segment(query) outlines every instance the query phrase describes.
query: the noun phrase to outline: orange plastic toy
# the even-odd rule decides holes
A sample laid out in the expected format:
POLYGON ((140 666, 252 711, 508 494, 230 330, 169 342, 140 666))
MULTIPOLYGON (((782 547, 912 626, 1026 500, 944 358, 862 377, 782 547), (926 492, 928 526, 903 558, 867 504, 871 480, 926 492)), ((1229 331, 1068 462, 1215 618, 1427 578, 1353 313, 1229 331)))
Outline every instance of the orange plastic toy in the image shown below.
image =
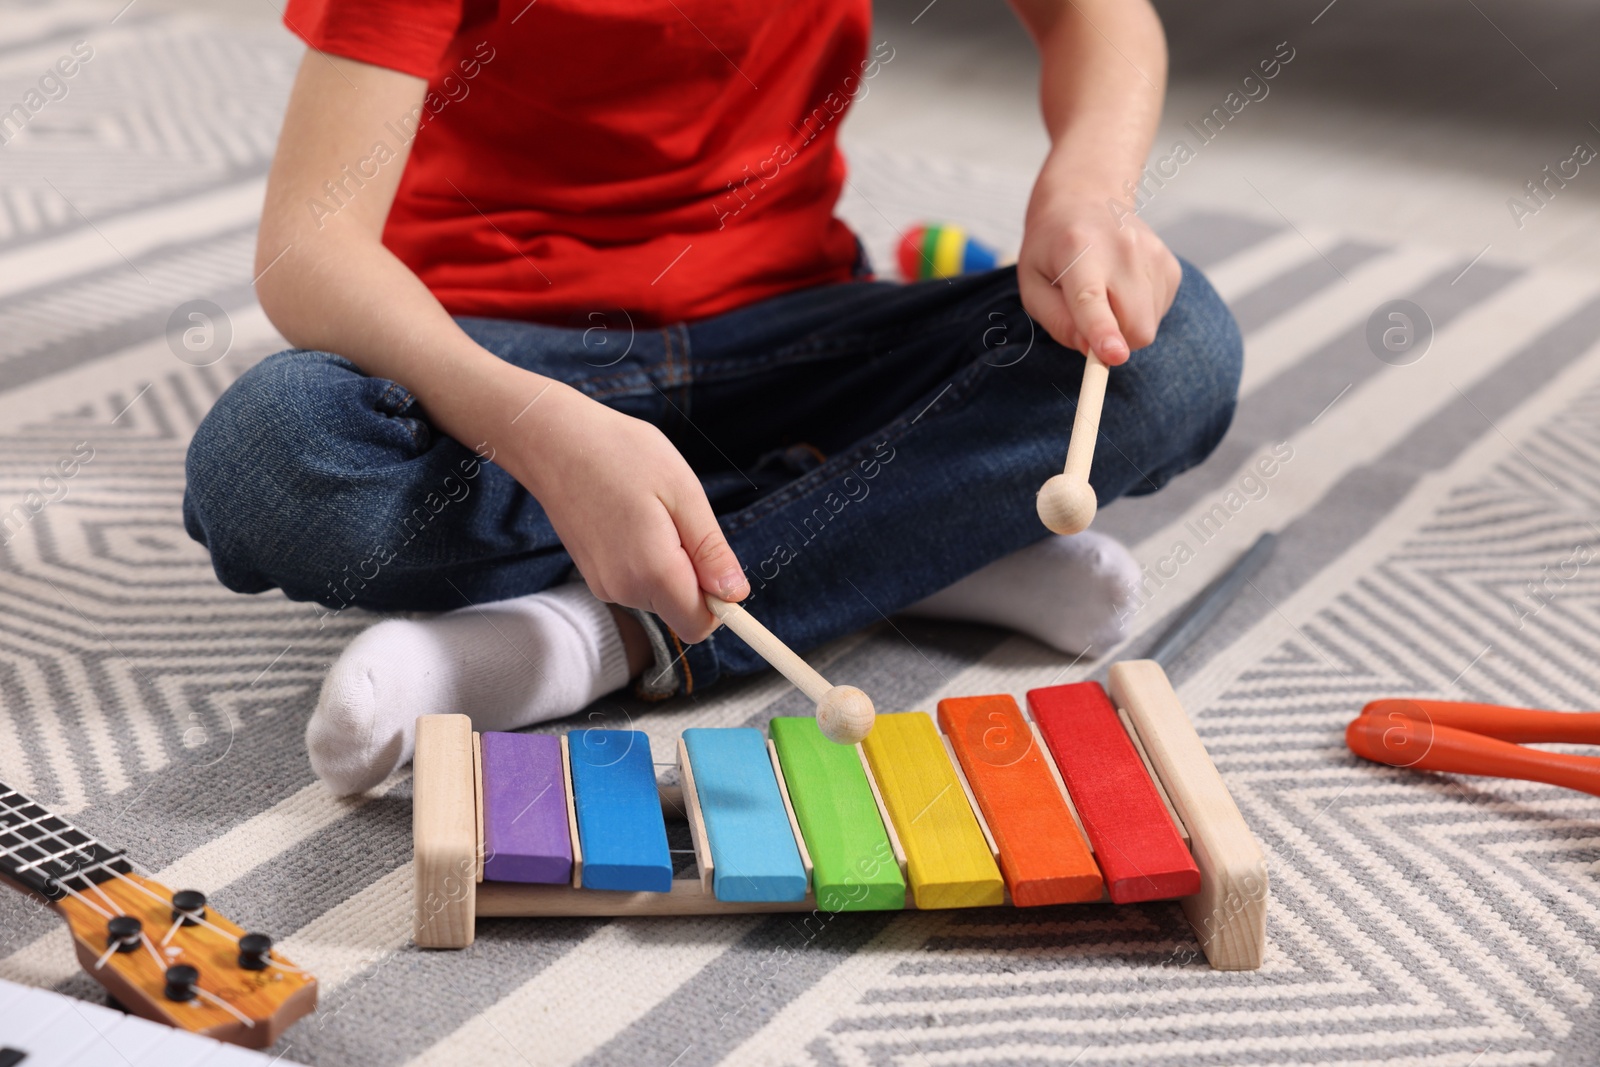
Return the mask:
POLYGON ((1393 699, 1370 702, 1346 729, 1346 742, 1351 751, 1366 759, 1392 766, 1449 773, 1510 778, 1542 782, 1600 796, 1600 758, 1548 752, 1515 742, 1552 742, 1600 744, 1600 714, 1555 712, 1481 704, 1393 699))

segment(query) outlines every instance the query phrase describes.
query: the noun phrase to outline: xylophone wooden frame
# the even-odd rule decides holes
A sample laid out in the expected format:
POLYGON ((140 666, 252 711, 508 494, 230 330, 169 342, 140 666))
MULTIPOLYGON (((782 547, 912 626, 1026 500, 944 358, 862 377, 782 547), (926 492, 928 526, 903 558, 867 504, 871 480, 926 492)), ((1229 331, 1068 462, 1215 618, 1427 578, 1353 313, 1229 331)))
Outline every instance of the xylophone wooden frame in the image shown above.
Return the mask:
MULTIPOLYGON (((681 739, 678 748, 683 786, 660 786, 668 818, 688 820, 699 867, 695 877, 675 877, 670 893, 622 892, 581 888, 582 858, 575 822, 569 822, 575 859, 572 885, 541 885, 483 880, 482 790, 478 738, 464 714, 419 717, 414 761, 415 941, 419 947, 462 948, 473 942, 477 917, 674 916, 816 911, 814 894, 799 902, 726 902, 712 896, 709 848, 681 739)), ((1159 664, 1150 660, 1116 663, 1109 671, 1109 691, 1142 758, 1164 797, 1201 873, 1201 892, 1179 901, 1211 966, 1220 970, 1256 969, 1262 964, 1269 880, 1263 854, 1159 664)), ((891 820, 878 797, 880 813, 903 872, 906 862, 891 820)), ((563 735, 563 763, 569 799, 571 784, 567 740, 563 735)), ((774 753, 773 764, 787 804, 787 786, 774 753)), ((879 789, 864 758, 862 762, 875 795, 879 789)), ((986 835, 989 831, 976 804, 972 806, 986 835)), ((789 813, 803 857, 807 851, 789 813)))

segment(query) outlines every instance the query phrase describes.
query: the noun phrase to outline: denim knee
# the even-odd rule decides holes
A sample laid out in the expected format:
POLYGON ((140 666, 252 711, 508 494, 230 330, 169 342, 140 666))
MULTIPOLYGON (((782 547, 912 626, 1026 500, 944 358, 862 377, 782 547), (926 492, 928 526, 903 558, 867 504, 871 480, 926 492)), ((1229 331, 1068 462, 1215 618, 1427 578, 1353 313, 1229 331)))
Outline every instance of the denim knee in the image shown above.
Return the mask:
POLYGON ((1171 308, 1163 319, 1155 343, 1133 354, 1127 363, 1111 372, 1109 388, 1128 391, 1145 432, 1139 436, 1156 446, 1146 458, 1142 482, 1127 489, 1134 494, 1153 492, 1175 475, 1202 462, 1216 448, 1230 426, 1237 402, 1243 356, 1241 335, 1232 313, 1202 273, 1188 261, 1182 261, 1182 281, 1171 308))
POLYGON ((186 531, 209 550, 218 580, 235 592, 254 593, 281 586, 293 599, 318 599, 319 576, 329 554, 348 554, 341 533, 360 526, 362 514, 353 494, 359 491, 362 469, 385 457, 399 463, 428 447, 429 427, 410 413, 413 398, 394 383, 367 377, 343 357, 321 352, 291 350, 272 355, 246 372, 223 393, 198 427, 187 453, 183 512, 186 531))
POLYGON ((1183 281, 1166 321, 1178 333, 1181 344, 1189 351, 1194 362, 1203 372, 1193 384, 1201 393, 1197 398, 1208 417, 1211 435, 1202 442, 1207 455, 1217 445, 1230 424, 1237 405, 1243 362, 1243 346, 1239 327, 1231 311, 1203 273, 1187 261, 1182 261, 1183 281))

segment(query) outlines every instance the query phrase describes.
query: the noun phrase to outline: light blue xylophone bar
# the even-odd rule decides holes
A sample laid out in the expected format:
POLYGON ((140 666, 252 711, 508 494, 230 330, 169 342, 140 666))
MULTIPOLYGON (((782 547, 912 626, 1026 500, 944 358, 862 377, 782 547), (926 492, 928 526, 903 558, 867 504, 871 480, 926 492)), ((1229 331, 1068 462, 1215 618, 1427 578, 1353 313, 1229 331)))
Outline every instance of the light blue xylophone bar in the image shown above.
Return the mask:
POLYGON ((801 901, 807 896, 807 877, 761 731, 753 728, 714 729, 690 728, 681 735, 687 751, 711 852, 715 897, 724 901, 801 901))

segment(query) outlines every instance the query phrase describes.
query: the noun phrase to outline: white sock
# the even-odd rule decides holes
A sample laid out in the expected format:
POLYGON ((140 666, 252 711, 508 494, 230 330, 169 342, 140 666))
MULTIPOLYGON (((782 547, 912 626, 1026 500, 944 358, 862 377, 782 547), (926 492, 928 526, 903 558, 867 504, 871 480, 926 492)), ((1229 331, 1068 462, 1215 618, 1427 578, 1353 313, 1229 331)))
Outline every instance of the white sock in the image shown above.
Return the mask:
POLYGON ((1075 655, 1091 651, 1105 652, 1126 636, 1141 570, 1129 551, 1116 540, 1090 530, 1071 536, 1053 535, 992 563, 903 611, 906 615, 984 623, 1015 630, 1067 654, 1075 655))
POLYGON ((461 609, 425 620, 391 619, 371 627, 353 640, 330 670, 306 732, 313 771, 338 795, 352 794, 374 787, 411 758, 418 715, 465 712, 478 730, 508 730, 576 712, 600 696, 626 685, 629 673, 621 637, 610 609, 579 582, 518 598, 461 609))

